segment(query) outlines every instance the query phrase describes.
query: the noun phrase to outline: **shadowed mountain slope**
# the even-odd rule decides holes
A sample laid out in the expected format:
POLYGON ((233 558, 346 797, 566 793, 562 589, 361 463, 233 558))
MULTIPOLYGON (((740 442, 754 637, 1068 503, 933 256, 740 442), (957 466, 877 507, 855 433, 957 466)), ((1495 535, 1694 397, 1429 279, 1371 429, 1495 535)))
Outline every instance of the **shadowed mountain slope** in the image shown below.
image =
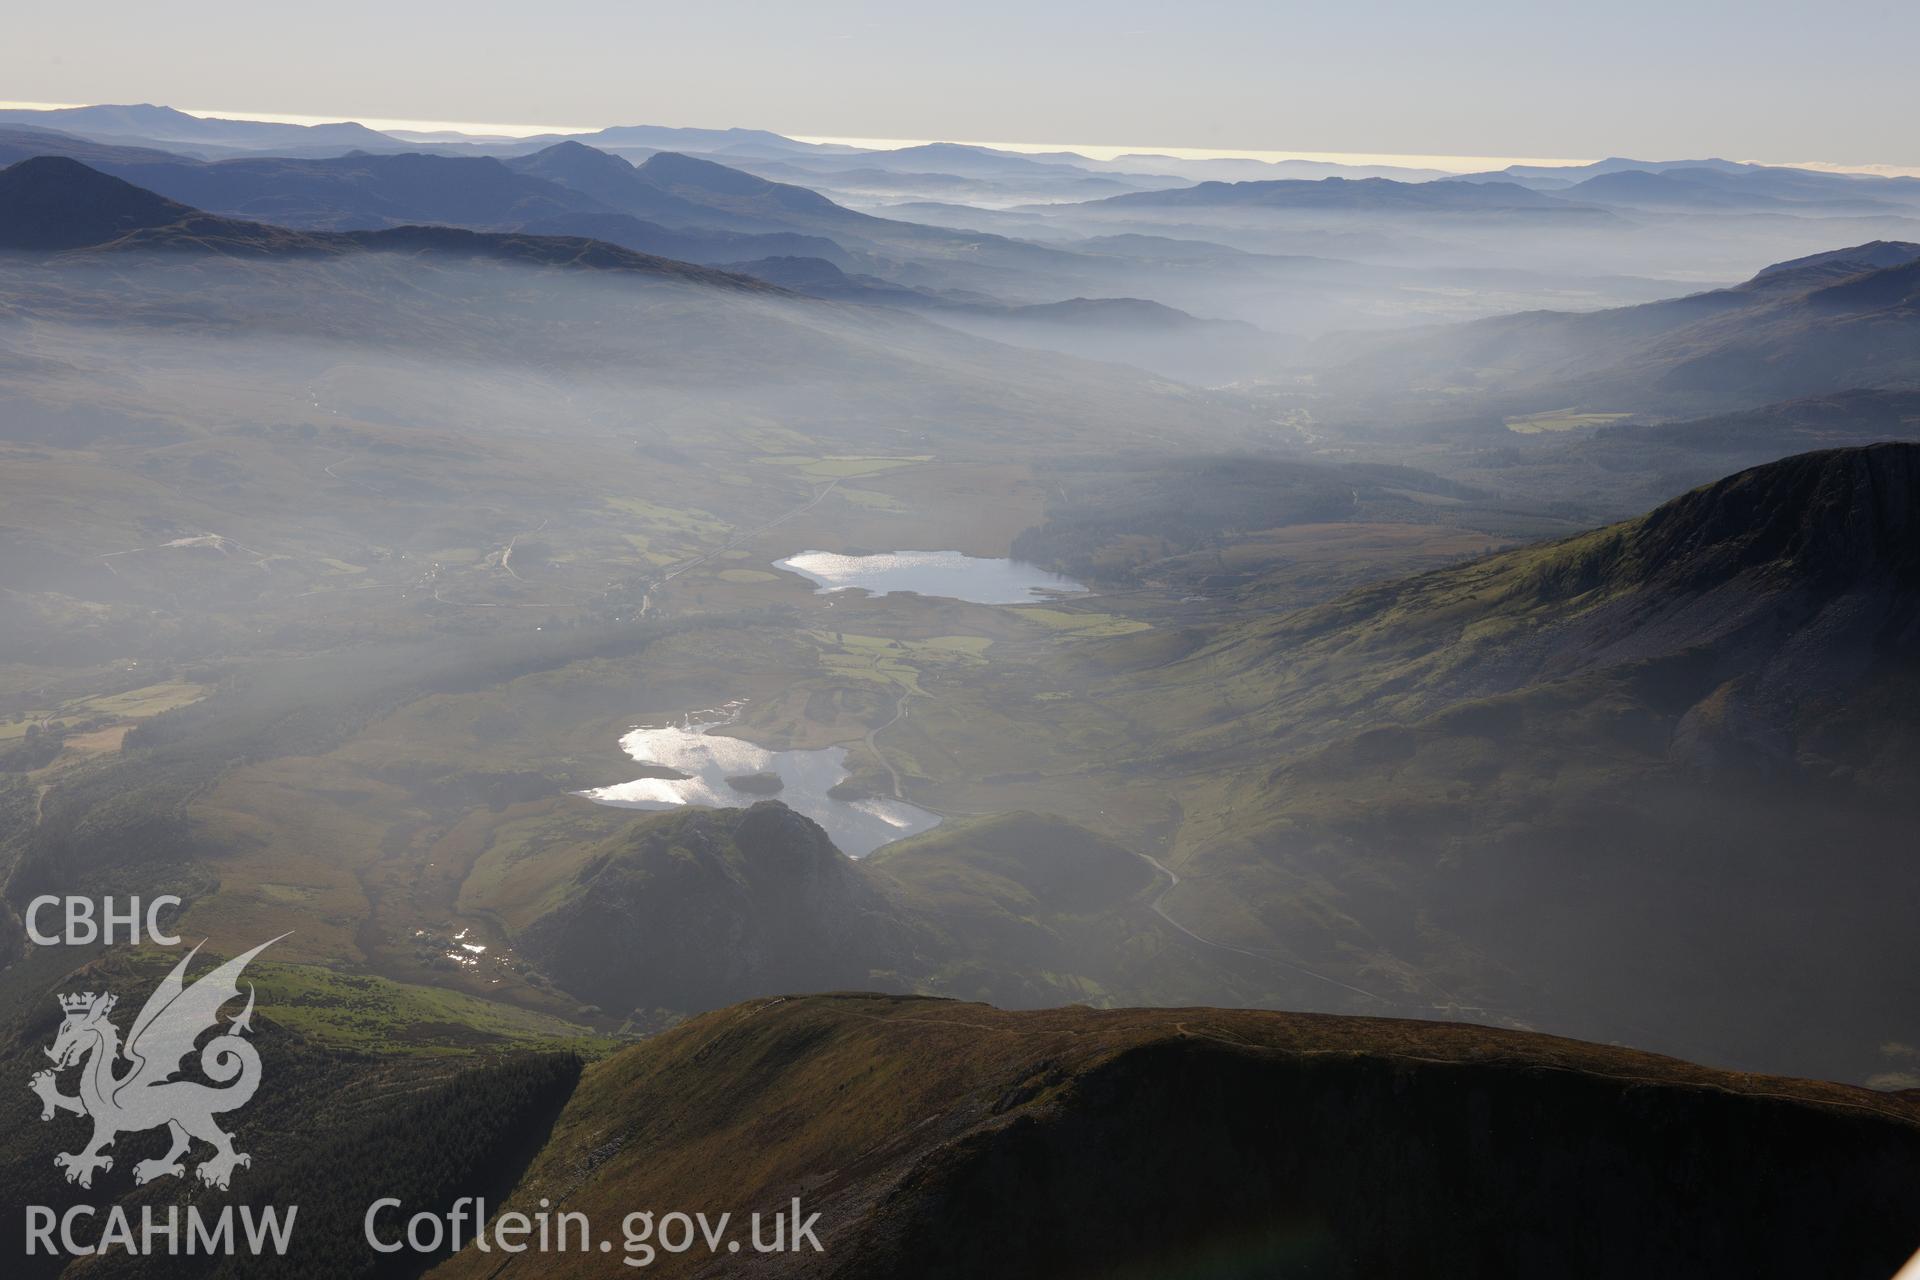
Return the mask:
POLYGON ((777 801, 762 801, 745 810, 696 811, 640 820, 587 856, 560 903, 522 932, 519 945, 569 990, 610 1008, 705 1009, 781 984, 810 989, 866 985, 875 972, 914 969, 912 931, 856 862, 838 851, 818 825, 777 801))
POLYGON ((198 211, 108 176, 70 159, 48 157, 20 161, 0 171, 0 249, 63 250, 104 243, 134 232, 178 224, 198 215, 198 211))
MULTIPOLYGON (((540 913, 516 932, 517 945, 564 988, 611 1011, 699 1011, 778 986, 815 989, 879 987, 956 994, 1027 1008, 1108 991, 1234 990, 1234 979, 1151 912, 1160 875, 1139 855, 1060 819, 1022 812, 950 824, 857 861, 841 853, 817 824, 772 799, 741 808, 643 816, 597 846, 548 849, 542 871, 558 883, 542 895, 540 913)), ((474 901, 516 925, 515 905, 474 901)))
MULTIPOLYGON (((982 1005, 856 995, 767 997, 705 1016, 591 1067, 510 1202, 528 1211, 542 1198, 611 1222, 632 1205, 696 1204, 769 1214, 799 1195, 825 1249, 754 1258, 751 1275, 855 1278, 897 1276, 1306 1278, 1667 1275, 1881 1280, 1907 1256, 1920 1199, 1920 1112, 1911 1100, 1833 1086, 1715 1072, 1653 1055, 1469 1026, 1200 1009, 1007 1013, 982 1005)), ((739 1266, 695 1252, 655 1259, 663 1275, 733 1274, 739 1266)), ((469 1249, 434 1273, 446 1277, 488 1276, 498 1260, 469 1249)), ((619 1255, 572 1258, 568 1275, 621 1275, 619 1255)))

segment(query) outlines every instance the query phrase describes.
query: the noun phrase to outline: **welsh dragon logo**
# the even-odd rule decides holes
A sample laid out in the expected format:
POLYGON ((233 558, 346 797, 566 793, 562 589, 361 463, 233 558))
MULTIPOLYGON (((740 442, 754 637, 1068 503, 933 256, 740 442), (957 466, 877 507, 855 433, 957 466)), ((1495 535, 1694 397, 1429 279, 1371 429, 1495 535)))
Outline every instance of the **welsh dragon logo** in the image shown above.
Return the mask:
POLYGON ((109 1019, 118 997, 88 992, 58 997, 66 1016, 47 1055, 55 1066, 32 1075, 29 1085, 43 1102, 43 1122, 63 1111, 92 1118, 95 1132, 82 1150, 53 1157, 69 1181, 90 1188, 95 1170, 112 1170, 112 1158, 102 1153, 121 1134, 166 1126, 171 1134, 171 1147, 162 1157, 137 1162, 132 1173, 137 1184, 186 1173, 182 1159, 196 1139, 216 1149, 194 1169, 201 1183, 225 1190, 236 1168, 250 1165, 251 1157, 234 1149, 232 1138, 215 1123, 214 1116, 241 1108, 254 1096, 261 1078, 260 1057, 246 1036, 254 1006, 253 985, 248 984, 246 1007, 198 1051, 201 1071, 214 1085, 175 1077, 205 1031, 217 1028, 222 1007, 240 996, 238 978, 249 963, 278 937, 230 960, 188 986, 183 977, 199 946, 180 961, 145 1002, 122 1046, 119 1031, 109 1019), (77 1064, 82 1064, 77 1096, 60 1094, 56 1075, 77 1064))

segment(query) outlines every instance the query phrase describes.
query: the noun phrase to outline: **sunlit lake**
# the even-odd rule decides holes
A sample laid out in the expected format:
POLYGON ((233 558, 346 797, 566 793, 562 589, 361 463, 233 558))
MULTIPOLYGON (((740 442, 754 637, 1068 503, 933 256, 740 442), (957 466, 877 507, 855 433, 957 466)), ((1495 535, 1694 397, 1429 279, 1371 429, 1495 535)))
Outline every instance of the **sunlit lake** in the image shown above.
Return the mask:
POLYGON ((902 592, 988 604, 1030 603, 1058 594, 1084 592, 1088 588, 1072 579, 1011 559, 968 556, 956 551, 895 551, 859 556, 807 550, 774 564, 812 580, 820 593, 856 589, 879 595, 902 592))
POLYGON ((599 803, 645 810, 665 810, 683 806, 742 807, 772 797, 819 823, 842 852, 862 858, 884 844, 930 829, 939 823, 939 816, 902 801, 879 798, 844 800, 828 796, 828 790, 847 778, 844 747, 777 751, 710 731, 727 721, 717 718, 680 725, 638 726, 619 739, 622 749, 638 763, 685 774, 687 778, 647 777, 580 793, 599 803), (743 790, 727 780, 777 774, 782 786, 773 791, 758 778, 743 790))

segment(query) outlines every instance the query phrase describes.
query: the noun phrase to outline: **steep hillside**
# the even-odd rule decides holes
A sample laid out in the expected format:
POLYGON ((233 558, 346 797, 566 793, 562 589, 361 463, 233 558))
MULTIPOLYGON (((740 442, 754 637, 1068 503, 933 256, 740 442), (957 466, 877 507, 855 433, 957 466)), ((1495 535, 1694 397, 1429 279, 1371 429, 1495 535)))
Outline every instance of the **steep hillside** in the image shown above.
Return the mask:
POLYGON ((1741 670, 1783 690, 1792 684, 1779 665, 1792 662, 1802 695, 1863 676, 1871 659, 1907 655, 1920 614, 1912 531, 1920 516, 1920 445, 1890 443, 1807 454, 1750 469, 1672 500, 1644 517, 1575 537, 1364 590, 1312 610, 1241 628, 1192 663, 1215 671, 1264 670, 1273 680, 1272 720, 1322 726, 1423 717, 1461 699, 1489 696, 1605 667, 1712 651, 1730 675, 1741 670))
POLYGON ((1908 855, 1916 813, 1908 780, 1919 766, 1920 640, 1920 445, 1887 445, 1798 456, 1702 487, 1633 522, 1372 589, 1239 632, 1161 671, 1135 711, 1191 724, 1181 741, 1209 769, 1237 780, 1181 830, 1170 912, 1205 935, 1286 958, 1348 988, 1337 1007, 1399 1011, 1424 1005, 1734 1064, 1856 1078, 1904 1078, 1897 1047, 1920 1037, 1920 952, 1899 917, 1920 890, 1920 867, 1908 855), (1196 680, 1215 690, 1204 724, 1192 720, 1196 680), (1265 766, 1247 759, 1247 743, 1267 742, 1265 766))
MULTIPOLYGON (((634 1206, 770 1213, 796 1197, 818 1218, 823 1252, 741 1257, 659 1253, 651 1269, 669 1275, 1016 1277, 1476 1277, 1499 1275, 1884 1278, 1907 1256, 1920 1199, 1920 1112, 1911 1100, 1833 1086, 1714 1072, 1652 1055, 1474 1027, 1201 1009, 1005 1013, 983 1005, 843 995, 764 997, 699 1019, 591 1067, 509 1203, 585 1212, 602 1234, 634 1206)), ((617 1275, 627 1271, 617 1251, 566 1258, 565 1275, 617 1275)), ((493 1276, 499 1258, 467 1250, 434 1272, 443 1277, 493 1276)))

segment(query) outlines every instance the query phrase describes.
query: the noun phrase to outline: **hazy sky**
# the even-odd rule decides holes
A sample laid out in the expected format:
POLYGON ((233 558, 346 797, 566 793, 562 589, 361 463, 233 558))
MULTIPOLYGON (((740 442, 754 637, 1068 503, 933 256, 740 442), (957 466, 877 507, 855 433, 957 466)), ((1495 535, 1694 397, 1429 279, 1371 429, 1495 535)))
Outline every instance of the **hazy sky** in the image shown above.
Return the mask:
POLYGON ((323 5, 232 5, 231 0, 19 5, 0 53, 0 98, 55 102, 148 102, 240 112, 592 126, 620 123, 763 127, 794 134, 1350 152, 1591 158, 1610 154, 1920 165, 1919 4, 1916 0, 1525 0, 1348 0, 1338 3, 980 0, 931 6, 864 0, 674 3, 333 0, 323 5))

